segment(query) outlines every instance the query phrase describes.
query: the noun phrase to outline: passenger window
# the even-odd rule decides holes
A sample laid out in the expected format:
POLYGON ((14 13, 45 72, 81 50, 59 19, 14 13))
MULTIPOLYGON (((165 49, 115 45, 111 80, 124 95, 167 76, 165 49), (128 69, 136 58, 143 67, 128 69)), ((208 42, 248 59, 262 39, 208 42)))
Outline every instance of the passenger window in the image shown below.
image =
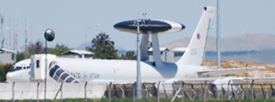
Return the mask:
POLYGON ((36 63, 36 68, 39 68, 39 64, 41 64, 39 62, 41 61, 37 60, 36 63))

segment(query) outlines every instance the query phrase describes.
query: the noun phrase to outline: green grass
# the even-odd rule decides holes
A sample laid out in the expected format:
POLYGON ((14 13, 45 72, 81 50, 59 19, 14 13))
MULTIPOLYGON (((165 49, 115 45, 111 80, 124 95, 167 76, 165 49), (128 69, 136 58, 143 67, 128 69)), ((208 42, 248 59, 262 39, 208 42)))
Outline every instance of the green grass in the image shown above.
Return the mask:
MULTIPOLYGON (((227 100, 222 100, 212 99, 210 100, 205 101, 208 102, 275 102, 275 100, 271 100, 255 99, 251 100, 253 99, 241 100, 243 99, 227 100)), ((83 99, 63 99, 62 102, 85 102, 85 100, 83 99)), ((107 99, 87 99, 87 102, 109 102, 109 100, 107 99)), ((112 99, 111 102, 133 102, 133 99, 112 99)), ((143 99, 139 100, 134 101, 136 102, 157 102, 157 100, 155 99, 143 99)), ((36 100, 15 100, 15 102, 36 102, 36 100)), ((191 101, 186 99, 182 101, 180 100, 182 99, 177 99, 172 102, 191 102, 191 101)), ((169 99, 160 99, 160 101, 158 102, 171 102, 171 100, 169 99)), ((11 100, 0 100, 0 102, 11 102, 11 100)), ((205 102, 202 100, 194 100, 194 102, 205 102)), ((61 102, 61 100, 59 99, 55 100, 53 102, 61 102)), ((47 102, 51 102, 53 101, 51 100, 47 100, 47 102)), ((44 100, 40 100, 40 102, 44 102, 44 100)))

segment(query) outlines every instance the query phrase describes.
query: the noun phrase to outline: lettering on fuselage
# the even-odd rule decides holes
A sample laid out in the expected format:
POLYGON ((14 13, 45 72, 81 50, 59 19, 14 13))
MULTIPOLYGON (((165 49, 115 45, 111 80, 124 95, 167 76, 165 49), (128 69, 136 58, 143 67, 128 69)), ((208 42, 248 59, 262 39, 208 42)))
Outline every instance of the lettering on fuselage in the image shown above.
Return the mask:
POLYGON ((88 79, 86 78, 93 79, 98 79, 100 75, 96 73, 84 73, 74 72, 76 73, 71 73, 71 75, 78 79, 88 79))

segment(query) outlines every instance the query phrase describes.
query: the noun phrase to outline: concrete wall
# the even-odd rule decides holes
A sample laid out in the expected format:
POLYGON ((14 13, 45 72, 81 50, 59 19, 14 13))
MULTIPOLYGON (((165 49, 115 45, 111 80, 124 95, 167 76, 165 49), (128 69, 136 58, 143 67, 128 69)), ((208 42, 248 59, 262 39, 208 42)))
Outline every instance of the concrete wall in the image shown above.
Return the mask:
MULTIPOLYGON (((13 83, 0 83, 0 100, 8 100, 15 99, 13 100, 33 99, 40 99, 44 99, 44 83, 13 83)), ((57 93, 61 86, 61 83, 47 83, 47 87, 46 98, 49 99, 54 99, 54 98, 56 95, 58 93, 56 99, 60 99, 62 97, 63 99, 68 98, 85 98, 85 93, 84 95, 85 89, 85 83, 63 83, 62 88, 62 92, 61 92, 57 93)), ((87 98, 102 98, 106 89, 106 85, 105 84, 93 83, 88 83, 86 87, 86 92, 87 98)))

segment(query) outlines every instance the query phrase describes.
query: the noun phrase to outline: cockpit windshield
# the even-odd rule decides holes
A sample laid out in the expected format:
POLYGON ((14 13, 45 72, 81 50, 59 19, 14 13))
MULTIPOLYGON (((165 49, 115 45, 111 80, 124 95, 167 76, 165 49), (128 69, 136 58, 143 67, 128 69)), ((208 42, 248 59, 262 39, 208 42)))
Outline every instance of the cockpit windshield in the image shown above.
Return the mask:
POLYGON ((26 66, 22 68, 22 66, 14 66, 8 71, 11 72, 23 69, 29 69, 31 67, 27 66, 26 66))

